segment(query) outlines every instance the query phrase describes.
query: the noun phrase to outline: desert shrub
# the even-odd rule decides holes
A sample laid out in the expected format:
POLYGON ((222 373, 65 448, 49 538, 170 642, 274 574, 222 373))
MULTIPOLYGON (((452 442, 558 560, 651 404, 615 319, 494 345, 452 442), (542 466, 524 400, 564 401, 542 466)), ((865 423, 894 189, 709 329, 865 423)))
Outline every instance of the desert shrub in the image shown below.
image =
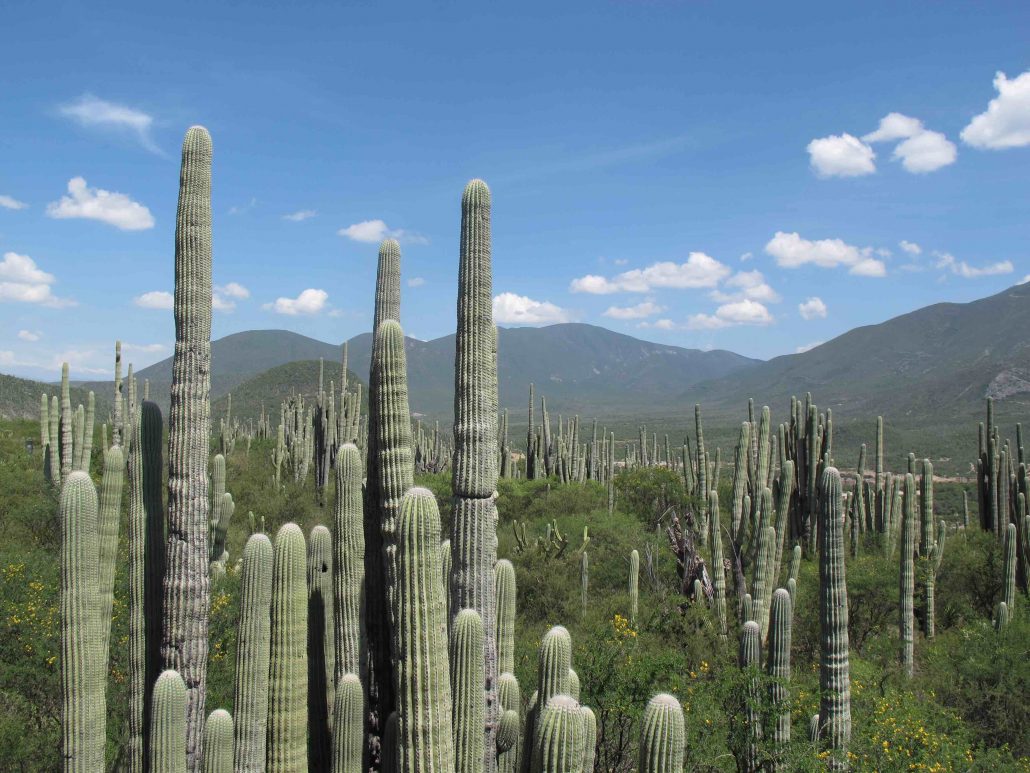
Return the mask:
POLYGON ((649 530, 654 530, 663 517, 671 510, 681 514, 693 503, 686 491, 683 481, 678 474, 667 468, 661 467, 638 467, 619 473, 614 480, 619 510, 634 516, 649 530))

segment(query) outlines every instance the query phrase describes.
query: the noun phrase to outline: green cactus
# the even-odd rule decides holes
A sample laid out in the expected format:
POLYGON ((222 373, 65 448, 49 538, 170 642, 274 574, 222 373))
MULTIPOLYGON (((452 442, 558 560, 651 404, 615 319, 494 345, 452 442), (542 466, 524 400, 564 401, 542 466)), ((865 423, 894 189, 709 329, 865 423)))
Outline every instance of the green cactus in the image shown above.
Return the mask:
POLYGON ((375 304, 374 309, 373 332, 377 331, 383 321, 390 319, 400 322, 400 279, 401 275, 400 266, 401 255, 399 243, 391 238, 382 241, 379 247, 377 277, 375 289, 375 304))
MULTIPOLYGON (((776 528, 769 526, 761 530, 758 546, 758 553, 755 569, 753 586, 755 619, 759 624, 761 640, 765 641, 769 624, 769 610, 771 601, 773 581, 772 572, 775 559, 776 528)), ((771 500, 771 496, 766 498, 771 500)))
POLYGON ((631 551, 629 563, 628 591, 630 598, 630 621, 636 621, 639 610, 639 552, 635 549, 631 551))
POLYGON ((329 530, 324 525, 316 525, 310 533, 307 547, 308 689, 308 764, 317 771, 329 768, 331 755, 331 711, 334 705, 335 665, 335 639, 334 634, 332 541, 329 530))
POLYGON ((211 138, 205 128, 196 125, 188 130, 183 143, 178 208, 176 221, 174 310, 176 337, 168 427, 169 445, 168 489, 168 539, 161 655, 165 666, 178 672, 187 686, 186 746, 189 769, 197 772, 202 766, 202 737, 208 649, 209 572, 208 561, 209 514, 207 468, 210 438, 210 387, 212 291, 211 274, 211 138))
POLYGON ((485 686, 485 635, 483 623, 479 613, 471 609, 464 609, 457 614, 452 624, 451 666, 450 670, 453 701, 453 717, 454 749, 457 773, 475 773, 482 770, 485 714, 484 690, 485 686))
POLYGON ((1010 618, 1009 608, 1005 601, 1000 601, 997 606, 996 616, 994 622, 994 626, 996 631, 1000 632, 1008 625, 1010 618))
POLYGON ((498 667, 502 673, 514 672, 515 654, 516 579, 514 566, 506 559, 502 559, 497 562, 495 569, 495 592, 497 616, 496 622, 498 667))
POLYGON ((759 746, 763 731, 761 719, 758 672, 761 662, 761 640, 758 622, 748 619, 741 628, 738 656, 738 665, 746 674, 746 682, 743 711, 744 722, 743 733, 737 740, 736 756, 738 771, 746 773, 759 769, 759 746))
POLYGON ((790 662, 792 627, 792 600, 787 590, 780 588, 775 591, 771 604, 768 642, 767 671, 770 678, 769 695, 772 712, 768 718, 769 732, 774 744, 773 758, 769 766, 771 771, 786 770, 782 758, 783 753, 791 738, 790 691, 791 666, 790 662))
POLYGON ((266 732, 268 716, 272 586, 273 576, 273 548, 270 539, 264 533, 255 533, 248 540, 243 550, 240 580, 240 613, 237 634, 234 705, 237 719, 234 731, 234 768, 237 773, 261 773, 266 767, 266 732))
POLYGON ((582 769, 584 773, 593 773, 595 766, 597 738, 597 721, 596 716, 591 708, 585 705, 580 705, 580 713, 584 730, 584 756, 582 769))
POLYGON ((497 749, 499 756, 512 749, 518 743, 520 736, 520 719, 517 711, 502 708, 497 737, 497 749))
POLYGON ((269 700, 266 763, 267 773, 299 773, 307 768, 307 701, 308 685, 307 654, 306 553, 303 533, 295 523, 288 523, 281 527, 275 539, 274 550, 270 624, 269 700))
POLYGON ((920 511, 921 521, 919 554, 924 557, 929 556, 935 541, 934 536, 933 505, 934 498, 933 483, 933 466, 929 459, 923 459, 922 464, 922 470, 920 480, 920 511))
POLYGON ((569 695, 559 694, 550 698, 544 706, 540 713, 533 756, 532 773, 582 773, 584 757, 584 729, 578 702, 569 695))
POLYGON ((81 448, 78 457, 76 468, 84 471, 89 472, 92 455, 93 438, 95 425, 95 396, 93 391, 89 391, 87 398, 87 404, 83 427, 81 448))
POLYGON ((381 751, 381 773, 398 773, 401 769, 401 763, 399 749, 400 721, 398 711, 393 711, 387 718, 383 728, 381 751))
POLYGON ((73 468, 74 446, 74 417, 70 397, 69 368, 68 363, 62 363, 60 414, 60 468, 62 486, 73 468))
POLYGON ((914 555, 916 550, 915 481, 911 473, 905 476, 904 491, 904 502, 901 527, 901 542, 899 604, 900 661, 903 671, 909 679, 913 676, 914 668, 913 655, 915 630, 914 611, 914 590, 915 584, 914 555))
POLYGON ((502 729, 504 725, 503 717, 514 716, 515 723, 513 728, 509 718, 507 732, 515 732, 516 736, 506 750, 501 748, 501 732, 498 733, 498 773, 515 773, 519 768, 522 744, 521 739, 522 731, 520 713, 522 706, 520 685, 516 677, 511 672, 504 672, 498 678, 498 700, 503 713, 501 725, 502 729))
POLYGON ((584 550, 581 555, 580 564, 580 579, 581 601, 581 614, 585 616, 588 607, 589 587, 589 554, 584 550))
POLYGON ((726 602, 726 584, 722 545, 720 521, 721 515, 717 490, 712 490, 708 496, 708 505, 710 532, 709 543, 711 547, 713 590, 713 602, 715 606, 720 635, 725 637, 727 633, 726 602))
POLYGON ((818 540, 820 567, 820 629, 821 635, 820 664, 820 720, 825 730, 823 734, 830 754, 830 768, 836 770, 847 769, 847 748, 850 740, 851 724, 848 623, 848 605, 844 556, 842 493, 840 475, 835 467, 827 467, 823 472, 821 483, 821 501, 818 540))
POLYGON ((789 578, 797 581, 800 569, 800 564, 802 556, 802 550, 800 545, 795 545, 792 552, 792 559, 789 574, 789 578))
POLYGON ((640 760, 637 770, 641 773, 664 773, 683 770, 686 738, 684 714, 679 702, 673 695, 663 693, 654 696, 648 704, 643 717, 640 746, 640 760))
POLYGON ((581 686, 577 672, 571 668, 569 670, 569 690, 568 694, 570 695, 578 701, 580 700, 581 686))
POLYGON ((108 664, 115 570, 118 546, 118 533, 121 517, 121 504, 125 466, 122 450, 116 446, 104 453, 104 469, 100 492, 98 518, 99 554, 99 566, 98 570, 100 613, 101 663, 106 672, 108 664))
POLYGON ((925 634, 928 639, 935 638, 935 588, 936 580, 941 568, 946 538, 946 523, 941 519, 936 536, 936 540, 931 546, 927 557, 926 592, 925 634))
POLYGON ((61 490, 59 509, 62 538, 61 579, 61 666, 63 705, 62 722, 64 771, 90 773, 104 768, 106 664, 101 663, 99 590, 98 586, 97 495, 93 482, 85 471, 69 471, 61 490))
POLYGON ((56 395, 51 398, 49 414, 49 420, 48 463, 51 474, 50 479, 53 485, 59 489, 62 481, 60 456, 61 452, 60 435, 60 403, 56 395))
POLYGON ((447 618, 449 627, 453 616, 451 612, 451 580, 452 558, 451 544, 449 539, 445 539, 440 544, 442 578, 445 594, 447 618))
POLYGON ((204 773, 233 773, 233 748, 234 724, 231 715, 223 709, 216 709, 210 713, 205 724, 204 741, 204 773))
POLYGON ((336 494, 334 510, 333 543, 333 605, 336 649, 335 656, 335 680, 339 681, 347 673, 354 674, 364 683, 367 652, 367 643, 365 635, 365 539, 363 526, 362 491, 362 464, 359 449, 352 443, 345 443, 338 451, 336 461, 336 494))
MULTIPOLYGON (((170 669, 161 673, 154 685, 149 730, 151 762, 147 773, 187 773, 186 734, 187 689, 179 673, 170 669)), ((93 767, 94 771, 103 769, 93 767)))
POLYGON ((397 747, 400 773, 435 770, 446 771, 455 769, 452 733, 451 691, 448 664, 447 627, 439 551, 440 535, 439 512, 432 491, 414 486, 405 494, 401 506, 397 532, 397 599, 400 616, 397 621, 397 690, 399 722, 397 747))
POLYGON ((539 653, 538 688, 538 705, 545 705, 550 698, 559 694, 569 695, 571 690, 570 677, 572 648, 571 637, 567 629, 559 625, 551 628, 542 638, 539 653))
POLYGON ((1004 555, 1003 578, 1003 599, 1010 617, 1015 613, 1016 592, 1017 556, 1017 532, 1015 524, 1009 522, 1004 530, 1004 555))
POLYGON ((364 756, 366 749, 364 727, 364 711, 365 703, 363 690, 359 677, 353 673, 346 673, 337 681, 333 717, 332 748, 332 773, 363 773, 366 769, 364 762, 364 756))

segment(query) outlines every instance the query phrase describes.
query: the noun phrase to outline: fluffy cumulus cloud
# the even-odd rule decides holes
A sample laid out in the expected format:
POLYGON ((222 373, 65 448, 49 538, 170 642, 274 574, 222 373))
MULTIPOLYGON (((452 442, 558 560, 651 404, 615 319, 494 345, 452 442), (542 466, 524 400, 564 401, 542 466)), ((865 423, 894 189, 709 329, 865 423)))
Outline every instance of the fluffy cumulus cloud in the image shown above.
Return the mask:
POLYGON ((376 243, 388 238, 393 238, 402 243, 415 244, 428 244, 428 238, 419 234, 400 229, 390 229, 382 219, 374 219, 353 224, 345 228, 339 229, 338 235, 361 243, 376 243))
POLYGON ((961 139, 970 146, 985 149, 1003 149, 1030 145, 1030 69, 1010 81, 1003 72, 997 72, 994 81, 998 96, 991 100, 986 111, 974 117, 961 133, 961 139))
POLYGON ((935 251, 933 254, 937 261, 935 267, 948 271, 953 274, 968 279, 989 276, 1008 274, 1014 272, 1014 267, 1011 261, 1007 260, 997 262, 978 267, 972 266, 963 260, 959 260, 949 253, 935 251))
POLYGON ((648 300, 635 305, 623 307, 615 306, 610 307, 602 314, 610 318, 622 320, 643 319, 661 313, 665 308, 657 304, 652 301, 648 300))
POLYGON ((0 207, 11 210, 19 210, 27 208, 27 204, 16 199, 8 195, 0 195, 0 207))
POLYGON ((165 310, 172 310, 174 303, 174 298, 172 293, 165 291, 150 291, 137 296, 133 299, 133 303, 139 307, 148 309, 165 310))
POLYGON ((726 281, 722 290, 715 290, 710 293, 713 300, 723 303, 746 299, 767 303, 777 303, 782 299, 779 295, 766 281, 762 273, 756 269, 751 271, 739 271, 726 281))
POLYGON ((52 286, 56 280, 53 275, 40 269, 31 257, 13 252, 6 252, 0 262, 0 302, 18 302, 38 304, 55 308, 74 305, 74 301, 53 295, 52 286))
POLYGON ((868 144, 849 134, 845 133, 840 135, 835 135, 814 139, 807 146, 811 167, 819 177, 851 177, 871 174, 875 172, 875 152, 868 144))
POLYGON ((20 340, 28 342, 34 342, 39 341, 42 336, 41 332, 26 330, 19 330, 17 335, 20 340))
POLYGON ((899 243, 899 247, 905 252, 911 255, 917 256, 922 253, 922 249, 920 245, 916 243, 905 240, 901 240, 899 243))
POLYGON ((808 298, 797 306, 802 319, 809 320, 820 318, 826 318, 828 312, 826 304, 818 296, 814 296, 808 298))
POLYGON ((300 222, 315 217, 318 213, 314 210, 301 210, 283 216, 283 219, 292 222, 300 222))
POLYGON ((142 344, 136 344, 123 341, 122 346, 123 351, 128 352, 136 352, 150 354, 161 353, 167 349, 166 345, 160 343, 142 344))
POLYGON ((762 326, 772 324, 774 319, 768 310, 763 304, 756 301, 746 299, 739 301, 723 304, 717 308, 714 314, 710 315, 701 313, 693 315, 688 319, 687 328, 692 330, 707 329, 716 329, 734 326, 745 325, 762 326))
POLYGON ((90 94, 84 94, 75 101, 61 105, 58 109, 59 113, 85 127, 104 131, 129 133, 145 148, 155 153, 162 154, 150 135, 154 118, 143 111, 120 104, 107 101, 90 94))
POLYGON ((314 315, 320 313, 325 307, 328 300, 328 293, 321 289, 310 288, 304 290, 295 298, 280 297, 271 303, 265 304, 263 308, 270 310, 276 313, 290 316, 303 315, 314 315))
POLYGON ((797 268, 809 264, 827 268, 842 266, 849 268, 849 273, 860 276, 881 277, 886 275, 886 267, 883 261, 874 257, 873 248, 861 248, 850 245, 839 239, 824 239, 814 241, 802 238, 798 233, 777 232, 765 247, 765 252, 774 258, 779 266, 786 268, 797 268))
POLYGON ((568 311, 552 303, 545 301, 539 301, 510 292, 506 292, 493 297, 493 314, 495 322, 509 324, 531 326, 555 324, 569 321, 571 317, 568 311))
POLYGON ((114 226, 122 230, 145 230, 154 227, 154 219, 147 207, 132 200, 125 194, 88 187, 86 180, 81 177, 74 177, 68 183, 68 195, 47 206, 47 216, 58 219, 79 218, 97 220, 114 226))
POLYGON ((247 288, 236 282, 231 282, 225 285, 214 286, 212 296, 212 305, 215 310, 228 312, 235 309, 237 300, 243 300, 250 297, 250 292, 247 288))
POLYGON ((877 130, 863 136, 862 140, 867 143, 899 141, 893 152, 893 159, 900 160, 905 170, 914 173, 925 173, 934 171, 955 162, 957 155, 956 146, 946 138, 944 134, 926 129, 919 119, 894 112, 882 118, 877 130))
POLYGON ((701 252, 692 252, 685 263, 677 263, 670 261, 657 262, 643 269, 635 269, 621 273, 611 278, 595 275, 587 275, 573 280, 570 285, 570 291, 594 294, 609 294, 619 292, 644 293, 661 288, 674 289, 713 288, 732 272, 729 268, 717 260, 701 252))

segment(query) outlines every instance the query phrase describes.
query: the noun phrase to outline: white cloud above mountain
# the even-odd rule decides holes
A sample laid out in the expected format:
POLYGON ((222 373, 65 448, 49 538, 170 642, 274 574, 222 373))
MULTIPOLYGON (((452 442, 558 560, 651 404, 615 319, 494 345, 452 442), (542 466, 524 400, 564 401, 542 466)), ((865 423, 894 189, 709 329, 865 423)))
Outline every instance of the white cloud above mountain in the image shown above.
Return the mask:
POLYGON ((996 72, 993 84, 999 95, 990 101, 986 110, 973 118, 959 135, 966 144, 977 148, 999 150, 1030 145, 1030 69, 1010 81, 1003 72, 996 72))
POLYGON ((912 173, 928 173, 954 163, 957 158, 957 148, 944 134, 927 129, 920 120, 897 112, 893 112, 881 119, 878 129, 863 136, 862 140, 867 143, 899 141, 893 152, 892 157, 901 161, 903 168, 912 173))
POLYGON ((622 320, 643 319, 661 313, 666 308, 649 300, 635 305, 623 307, 615 306, 610 306, 602 315, 614 319, 622 320))
POLYGON ((799 313, 803 319, 808 320, 827 317, 828 311, 827 307, 823 300, 817 296, 813 296, 808 298, 798 306, 799 313))
POLYGON ((328 293, 321 289, 309 288, 302 291, 296 298, 280 297, 273 302, 264 304, 263 308, 279 314, 290 316, 305 315, 316 315, 324 309, 328 300, 328 293))
POLYGON ((144 148, 159 155, 164 155, 152 138, 151 132, 154 122, 153 116, 139 109, 101 99, 87 92, 75 100, 57 107, 59 114, 72 120, 86 128, 117 133, 125 133, 131 136, 144 148))
POLYGON ((932 254, 937 260, 936 267, 947 271, 957 276, 968 279, 991 276, 1008 274, 1014 272, 1014 264, 1008 260, 999 261, 981 266, 973 266, 963 260, 959 260, 949 253, 936 251, 932 254))
POLYGON ((646 293, 656 289, 676 289, 713 288, 731 273, 731 269, 719 261, 701 252, 691 252, 686 262, 680 263, 669 261, 656 262, 645 268, 626 271, 609 278, 598 275, 588 275, 571 280, 570 291, 575 293, 610 294, 619 292, 646 293))
POLYGON ((54 275, 39 268, 31 257, 10 251, 5 253, 0 261, 0 302, 15 302, 36 304, 53 308, 58 308, 75 305, 75 301, 67 298, 59 298, 53 294, 52 285, 57 281, 54 275))
POLYGON ((840 239, 832 239, 810 240, 802 238, 797 232, 777 232, 765 247, 766 253, 773 257, 780 267, 793 269, 810 264, 825 268, 846 267, 852 275, 872 277, 881 277, 886 275, 886 266, 883 261, 873 256, 875 252, 871 247, 860 248, 846 243, 840 239))
POLYGON ((723 304, 716 309, 715 313, 710 315, 703 313, 692 315, 687 322, 687 328, 692 330, 709 329, 717 329, 734 326, 744 325, 761 326, 770 325, 775 321, 765 305, 756 301, 746 299, 739 301, 723 304))
POLYGON ((144 230, 154 227, 155 220, 147 207, 134 201, 125 194, 89 187, 83 177, 73 177, 67 184, 68 195, 48 205, 46 212, 49 217, 57 219, 70 219, 75 218, 96 220, 126 231, 144 230))
POLYGON ((510 292, 504 292, 494 297, 492 306, 494 321, 498 323, 531 326, 547 325, 571 321, 571 315, 568 311, 548 301, 538 301, 528 297, 510 292))

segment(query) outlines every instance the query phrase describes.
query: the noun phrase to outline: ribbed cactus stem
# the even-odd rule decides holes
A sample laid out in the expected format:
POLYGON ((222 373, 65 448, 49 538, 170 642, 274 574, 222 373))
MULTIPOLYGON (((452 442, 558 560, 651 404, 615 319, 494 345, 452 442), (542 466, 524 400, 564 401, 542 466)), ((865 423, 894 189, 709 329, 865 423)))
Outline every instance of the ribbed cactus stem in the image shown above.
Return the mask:
POLYGON ((210 388, 212 291, 211 274, 211 138, 204 127, 194 126, 187 131, 183 144, 178 208, 176 221, 174 311, 176 336, 169 417, 168 517, 162 658, 165 665, 179 673, 187 687, 186 743, 189 769, 195 772, 201 769, 208 644, 209 575, 208 560, 209 514, 207 472, 210 436, 210 388))
MULTIPOLYGON (((498 736, 498 767, 499 773, 515 773, 519 768, 522 746, 522 726, 520 715, 522 704, 520 685, 516 677, 511 672, 502 672, 498 679, 498 700, 504 716, 513 715, 517 721, 514 729, 517 733, 511 745, 504 749, 500 746, 501 732, 498 736)), ((504 723, 502 718, 502 728, 504 723)))
POLYGON ((364 694, 359 677, 353 673, 346 673, 337 681, 333 719, 332 746, 333 750, 332 767, 333 773, 363 773, 366 769, 363 761, 366 748, 364 728, 364 717, 365 705, 364 694))
POLYGON ((335 625, 336 659, 335 679, 339 681, 346 673, 355 674, 361 681, 365 675, 367 644, 365 636, 365 540, 363 528, 362 493, 362 464, 358 447, 352 443, 346 443, 338 450, 336 462, 336 496, 334 509, 333 546, 333 608, 335 625))
POLYGON ((413 487, 402 500, 397 535, 397 599, 398 603, 396 680, 399 718, 398 759, 401 773, 454 770, 455 762, 452 734, 452 702, 448 658, 447 627, 439 551, 440 521, 435 497, 428 489, 413 487))
POLYGON ((686 736, 684 713, 679 702, 674 696, 662 693, 652 697, 643 716, 640 747, 640 760, 637 770, 641 773, 664 773, 683 770, 686 736))
POLYGON ((233 737, 234 733, 233 720, 230 714, 223 709, 215 709, 208 717, 205 725, 204 740, 204 773, 233 773, 233 737))
POLYGON ((453 698, 453 717, 454 749, 457 773, 475 773, 482 770, 485 714, 485 657, 484 653, 485 637, 483 624, 479 613, 471 609, 460 610, 453 622, 451 637, 451 683, 453 698))
POLYGON ((840 475, 835 467, 827 467, 823 473, 821 483, 821 502, 818 535, 820 570, 820 716, 827 747, 830 753, 830 768, 836 770, 845 770, 848 766, 847 749, 851 734, 850 678, 849 671, 848 606, 844 558, 842 489, 840 475))
POLYGON ((98 523, 99 545, 99 593, 100 607, 101 667, 106 671, 108 666, 113 600, 114 581, 118 547, 118 534, 121 518, 121 504, 124 479, 125 464, 122 448, 115 446, 104 454, 104 468, 99 500, 98 523))
POLYGON ((62 485, 74 467, 74 418, 70 395, 69 370, 68 363, 62 363, 60 411, 60 468, 62 485))
POLYGON ((150 739, 151 759, 148 773, 185 773, 187 769, 186 732, 187 693, 185 684, 179 674, 173 670, 166 670, 158 678, 154 687, 153 693, 149 734, 150 739))
POLYGON ((580 562, 580 580, 581 602, 581 614, 585 616, 587 610, 589 595, 589 554, 584 550, 581 555, 580 562))
POLYGON ((497 643, 498 665, 501 673, 514 672, 515 665, 515 626, 516 604, 516 579, 514 566, 506 559, 502 559, 497 562, 495 569, 495 589, 497 616, 497 643))
POLYGON ((593 773, 596 762, 597 728, 597 719, 595 714, 590 707, 581 704, 580 713, 584 730, 584 759, 582 770, 586 773, 593 773))
POLYGON ((998 604, 994 625, 996 631, 1000 632, 1008 625, 1010 618, 1009 608, 1005 601, 1000 601, 998 604))
POLYGON ((1017 532, 1015 524, 1009 523, 1004 528, 1004 554, 1003 577, 1003 600, 1006 605, 1009 616, 1015 614, 1016 595, 1017 549, 1017 532))
POLYGON ((739 771, 753 771, 758 769, 759 761, 759 746, 763 732, 760 708, 761 698, 759 687, 758 671, 761 663, 761 642, 759 626, 755 620, 747 620, 741 628, 738 658, 738 665, 746 674, 743 713, 744 723, 743 732, 736 755, 739 771))
POLYGON ((903 671, 908 678, 912 678, 914 671, 914 641, 915 631, 914 608, 914 591, 915 583, 914 556, 916 549, 915 479, 910 473, 905 476, 904 491, 904 499, 901 528, 899 608, 900 662, 903 671))
POLYGON ((100 604, 98 589, 97 496, 93 482, 85 471, 70 471, 61 489, 59 512, 62 536, 61 575, 61 668, 63 701, 62 728, 63 733, 62 756, 64 773, 91 773, 104 769, 106 663, 101 663, 100 604))
POLYGON ((296 524, 286 523, 277 533, 274 549, 270 631, 269 701, 266 762, 267 773, 300 773, 307 769, 307 696, 308 692, 306 558, 304 535, 296 524))
POLYGON ((562 626, 553 626, 542 638, 539 653, 538 690, 538 704, 542 706, 554 695, 563 694, 570 694, 569 674, 571 667, 572 643, 568 630, 562 626))
POLYGON ((773 756, 769 766, 771 771, 788 770, 782 758, 791 737, 790 691, 789 684, 791 673, 792 604, 789 592, 782 588, 775 590, 771 604, 768 642, 767 671, 770 678, 769 695, 772 710, 767 720, 773 742, 773 756))
POLYGON ((630 600, 630 621, 636 621, 639 610, 639 552, 635 549, 631 551, 629 562, 628 589, 630 600))
POLYGON ((375 287, 375 304, 374 309, 373 332, 377 331, 383 321, 390 319, 400 322, 400 265, 401 255, 399 243, 393 238, 383 240, 380 244, 378 255, 377 279, 375 287))
POLYGON ((583 773, 584 741, 583 723, 578 702, 569 695, 554 695, 543 707, 539 716, 533 759, 532 773, 583 773))
POLYGON ((273 546, 268 536, 262 533, 254 533, 248 540, 243 550, 240 580, 240 614, 237 633, 234 706, 236 714, 234 734, 234 773, 263 773, 266 761, 266 734, 268 715, 272 585, 273 577, 273 546))
POLYGON ((711 548, 713 588, 713 602, 715 607, 720 636, 727 636, 726 599, 726 584, 720 523, 721 517, 718 492, 714 490, 708 494, 708 507, 710 531, 709 543, 711 548))
POLYGON ((308 764, 315 770, 328 769, 331 759, 331 712, 334 700, 335 670, 335 639, 334 635, 332 541, 329 530, 324 525, 315 525, 310 534, 307 548, 308 632, 308 764))
POLYGON ((775 558, 776 528, 769 526, 761 530, 759 537, 758 552, 753 585, 754 597, 753 601, 755 618, 759 624, 761 639, 765 641, 769 623, 769 609, 771 601, 773 580, 772 573, 775 558))

